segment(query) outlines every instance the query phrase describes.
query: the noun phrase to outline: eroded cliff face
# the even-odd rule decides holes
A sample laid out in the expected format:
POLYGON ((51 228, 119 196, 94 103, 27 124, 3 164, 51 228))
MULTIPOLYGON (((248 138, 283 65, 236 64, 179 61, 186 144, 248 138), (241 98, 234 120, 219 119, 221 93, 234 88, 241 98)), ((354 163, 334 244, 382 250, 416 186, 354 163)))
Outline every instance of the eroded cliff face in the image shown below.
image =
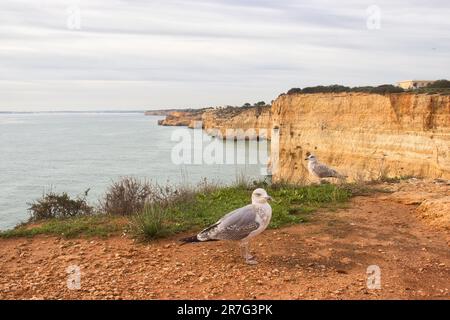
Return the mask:
POLYGON ((410 175, 437 178, 450 178, 450 96, 415 94, 410 93, 383 95, 360 93, 344 93, 340 94, 314 94, 282 95, 275 100, 272 106, 272 126, 279 131, 279 157, 278 170, 274 172, 273 181, 285 180, 292 182, 304 181, 307 175, 305 156, 307 151, 314 153, 320 161, 334 167, 354 180, 379 178, 385 176, 403 176, 410 175))
POLYGON ((203 126, 207 133, 211 135, 225 137, 227 136, 227 129, 229 133, 234 134, 237 139, 256 139, 257 137, 270 139, 271 117, 270 107, 251 107, 249 108, 229 108, 209 110, 203 114, 202 118, 203 126))
POLYGON ((196 121, 202 121, 202 115, 205 109, 200 109, 198 110, 175 111, 173 111, 168 113, 165 119, 157 121, 159 125, 168 126, 186 126, 193 127, 196 121))

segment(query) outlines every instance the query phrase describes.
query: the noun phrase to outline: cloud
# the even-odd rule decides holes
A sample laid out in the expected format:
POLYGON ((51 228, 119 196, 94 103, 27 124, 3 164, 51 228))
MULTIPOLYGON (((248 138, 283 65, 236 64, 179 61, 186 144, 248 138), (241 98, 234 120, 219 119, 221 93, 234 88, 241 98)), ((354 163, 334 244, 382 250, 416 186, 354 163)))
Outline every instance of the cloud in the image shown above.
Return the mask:
POLYGON ((205 0, 152 1, 136 0, 3 0, 0 4, 0 81, 9 93, 0 100, 0 109, 97 108, 101 105, 109 108, 177 106, 197 107, 224 103, 235 104, 261 99, 269 100, 293 86, 336 83, 355 85, 389 83, 408 78, 440 78, 449 77, 443 72, 450 69, 450 19, 450 5, 445 1, 379 1, 375 3, 381 10, 381 29, 371 30, 366 27, 367 9, 374 2, 350 0, 337 2, 333 1, 205 0), (81 30, 72 30, 67 27, 67 21, 72 11, 67 8, 79 8, 81 30), (51 89, 56 83, 59 91, 51 89), (70 97, 70 101, 63 100, 63 96, 70 97))

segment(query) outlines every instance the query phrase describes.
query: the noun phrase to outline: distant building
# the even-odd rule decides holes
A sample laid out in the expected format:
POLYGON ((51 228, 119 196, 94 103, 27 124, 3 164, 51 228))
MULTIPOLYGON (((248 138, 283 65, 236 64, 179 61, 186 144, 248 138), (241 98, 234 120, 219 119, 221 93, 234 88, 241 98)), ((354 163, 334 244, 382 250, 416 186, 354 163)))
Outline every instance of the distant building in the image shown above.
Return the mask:
POLYGON ((398 86, 406 90, 411 89, 415 89, 425 87, 429 84, 433 83, 435 81, 429 80, 407 80, 403 81, 397 82, 397 86, 398 86))

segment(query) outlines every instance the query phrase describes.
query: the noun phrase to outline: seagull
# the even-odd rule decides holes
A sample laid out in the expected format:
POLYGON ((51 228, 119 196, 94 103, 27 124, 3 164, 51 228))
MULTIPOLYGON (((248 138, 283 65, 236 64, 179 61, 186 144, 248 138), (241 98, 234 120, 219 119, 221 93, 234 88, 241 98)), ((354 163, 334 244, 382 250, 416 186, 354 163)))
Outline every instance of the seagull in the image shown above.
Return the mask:
POLYGON ((206 228, 196 235, 179 240, 185 244, 193 242, 201 242, 221 240, 229 240, 240 241, 241 253, 247 264, 253 265, 258 263, 255 258, 249 252, 248 245, 250 240, 265 230, 269 224, 272 216, 272 209, 267 200, 273 200, 263 188, 256 188, 252 194, 252 204, 237 209, 227 214, 214 224, 206 228))
POLYGON ((316 157, 308 152, 307 153, 307 158, 304 160, 308 160, 308 170, 310 174, 315 176, 319 178, 319 179, 326 178, 336 178, 343 179, 347 177, 339 173, 335 170, 331 168, 330 168, 324 164, 318 162, 316 157))

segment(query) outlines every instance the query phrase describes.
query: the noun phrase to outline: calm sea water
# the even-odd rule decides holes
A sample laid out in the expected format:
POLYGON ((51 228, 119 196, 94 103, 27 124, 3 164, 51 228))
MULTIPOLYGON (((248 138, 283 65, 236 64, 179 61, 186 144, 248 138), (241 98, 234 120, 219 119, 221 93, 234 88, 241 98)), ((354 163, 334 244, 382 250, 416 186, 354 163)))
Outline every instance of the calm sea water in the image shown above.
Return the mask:
MULTIPOLYGON (((252 164, 176 165, 171 161, 172 148, 180 142, 171 141, 173 131, 181 128, 157 126, 157 120, 162 117, 152 117, 137 113, 41 113, 37 114, 0 114, 0 229, 6 229, 28 219, 27 203, 41 196, 44 190, 65 191, 74 196, 83 193, 87 188, 91 188, 88 199, 94 205, 111 182, 123 176, 133 176, 163 183, 178 183, 187 181, 194 184, 206 177, 210 181, 225 184, 235 181, 236 177, 242 174, 252 178, 261 178, 262 164, 252 164)), ((256 152, 254 144, 229 142, 223 145, 225 151, 233 148, 236 154, 246 152, 256 152)), ((267 160, 267 148, 259 146, 261 163, 267 160)))

